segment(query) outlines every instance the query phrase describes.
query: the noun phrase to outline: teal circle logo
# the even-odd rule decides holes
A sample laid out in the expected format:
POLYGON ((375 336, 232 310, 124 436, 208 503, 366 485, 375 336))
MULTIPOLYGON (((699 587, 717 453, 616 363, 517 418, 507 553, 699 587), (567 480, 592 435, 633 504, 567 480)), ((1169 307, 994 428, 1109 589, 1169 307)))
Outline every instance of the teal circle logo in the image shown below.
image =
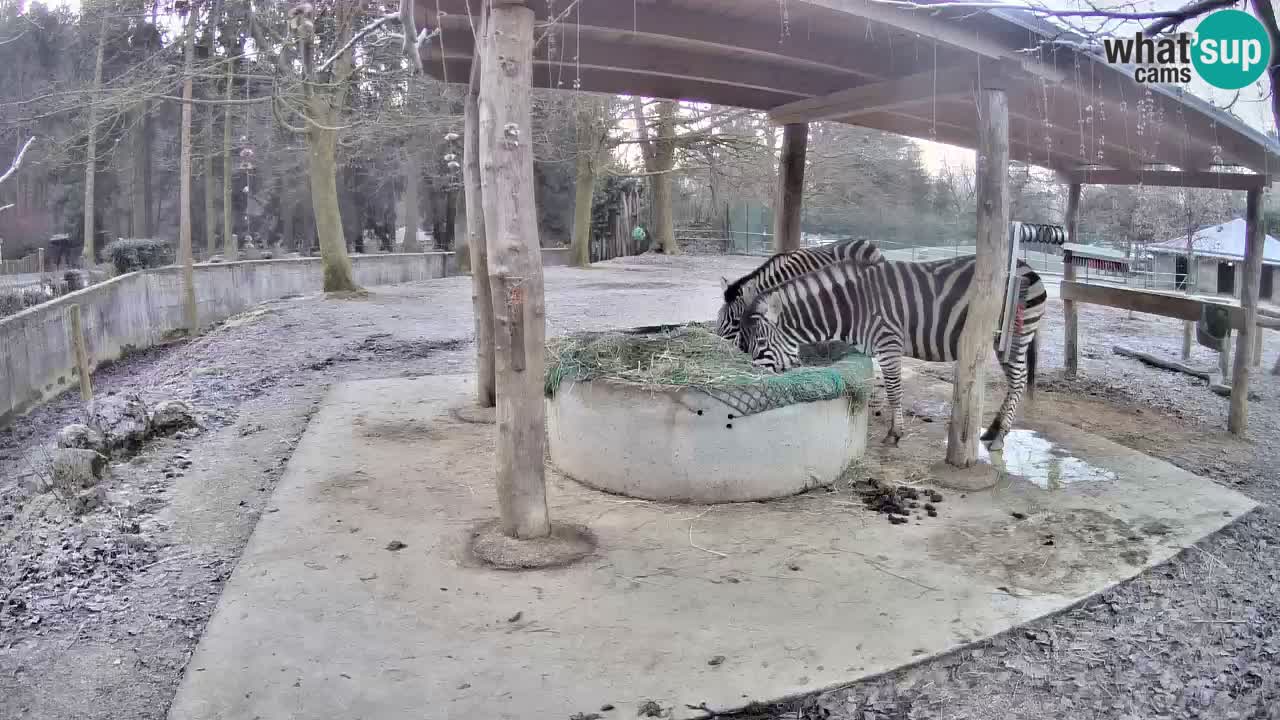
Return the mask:
POLYGON ((1261 77, 1270 61, 1272 49, 1269 37, 1260 21, 1247 12, 1232 9, 1214 12, 1205 17, 1197 27, 1192 56, 1193 65, 1204 80, 1215 87, 1226 90, 1237 90, 1252 84, 1261 77))

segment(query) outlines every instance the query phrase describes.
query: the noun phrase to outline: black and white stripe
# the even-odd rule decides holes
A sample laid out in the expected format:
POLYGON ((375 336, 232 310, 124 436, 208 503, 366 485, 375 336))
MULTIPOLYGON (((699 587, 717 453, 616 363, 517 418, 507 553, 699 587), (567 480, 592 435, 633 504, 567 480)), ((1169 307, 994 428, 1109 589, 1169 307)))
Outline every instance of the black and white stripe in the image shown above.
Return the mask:
POLYGON ((884 258, 876 245, 865 239, 846 239, 824 245, 776 254, 750 273, 731 283, 723 277, 724 302, 717 316, 717 334, 736 342, 741 318, 748 304, 762 292, 769 290, 783 283, 827 265, 840 262, 850 262, 867 265, 883 262, 884 258))
MULTIPOLYGON (((968 307, 967 295, 975 270, 974 257, 918 263, 885 261, 871 266, 845 262, 822 267, 762 293, 749 306, 741 321, 739 347, 753 356, 753 364, 779 372, 794 366, 801 345, 833 340, 849 343, 879 360, 893 417, 886 441, 896 444, 902 434, 900 369, 902 356, 937 362, 954 362, 968 307)), ((993 450, 1001 448, 1023 394, 1034 382, 1037 331, 1047 296, 1038 274, 1020 260, 1016 269, 1021 284, 1012 346, 1008 361, 1000 361, 1010 388, 994 420, 982 437, 993 450)))

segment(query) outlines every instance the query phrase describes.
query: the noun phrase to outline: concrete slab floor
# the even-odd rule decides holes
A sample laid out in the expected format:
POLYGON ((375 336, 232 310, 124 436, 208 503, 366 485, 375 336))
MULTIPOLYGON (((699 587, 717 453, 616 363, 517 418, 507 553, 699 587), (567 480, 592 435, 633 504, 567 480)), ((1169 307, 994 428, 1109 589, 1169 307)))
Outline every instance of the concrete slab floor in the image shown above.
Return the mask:
POLYGON ((1041 422, 1017 465, 1030 479, 1010 476, 994 490, 965 494, 945 490, 939 516, 894 526, 863 508, 849 492, 818 492, 780 501, 701 507, 666 505, 606 495, 548 473, 553 517, 590 526, 601 542, 596 554, 569 568, 511 573, 480 567, 464 552, 469 528, 496 516, 491 426, 460 422, 450 411, 473 398, 468 376, 358 381, 336 387, 313 419, 224 593, 169 711, 173 720, 262 719, 569 718, 576 713, 635 718, 639 705, 652 699, 673 717, 691 717, 841 684, 956 648, 1065 607, 1156 564, 1254 507, 1245 497, 1152 458, 1064 426, 1041 422), (1065 456, 1089 466, 1087 481, 1070 482, 1078 469, 1065 456))

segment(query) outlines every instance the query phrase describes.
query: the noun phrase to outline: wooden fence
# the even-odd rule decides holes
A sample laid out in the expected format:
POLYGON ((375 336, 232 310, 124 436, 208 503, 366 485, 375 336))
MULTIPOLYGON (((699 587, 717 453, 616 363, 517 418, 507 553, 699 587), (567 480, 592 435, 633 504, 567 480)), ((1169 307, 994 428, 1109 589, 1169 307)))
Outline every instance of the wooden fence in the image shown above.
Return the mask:
POLYGON ((43 272, 43 250, 36 253, 32 253, 22 258, 10 260, 0 260, 0 275, 37 274, 43 272))

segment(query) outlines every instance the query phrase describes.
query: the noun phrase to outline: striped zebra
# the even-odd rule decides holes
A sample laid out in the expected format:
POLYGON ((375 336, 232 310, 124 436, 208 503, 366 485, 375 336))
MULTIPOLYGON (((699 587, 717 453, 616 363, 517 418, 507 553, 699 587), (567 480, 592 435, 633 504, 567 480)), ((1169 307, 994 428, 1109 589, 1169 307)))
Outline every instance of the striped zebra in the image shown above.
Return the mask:
MULTIPOLYGON (((879 360, 893 419, 885 443, 898 444, 904 423, 901 406, 900 368, 902 355, 931 362, 951 362, 956 359, 958 343, 968 310, 967 293, 974 274, 976 258, 966 257, 929 262, 885 262, 865 267, 847 262, 825 266, 759 295, 743 315, 738 347, 752 355, 754 364, 780 373, 795 365, 800 345, 831 340, 846 341, 879 360)), ((1020 289, 1010 361, 1000 361, 1008 382, 1008 393, 982 439, 993 451, 1001 448, 1025 389, 1034 386, 1037 330, 1047 295, 1038 275, 1021 260, 1017 266, 1020 289)))
POLYGON ((839 262, 851 262, 870 265, 882 262, 884 258, 876 245, 865 239, 845 239, 821 246, 800 249, 777 254, 748 274, 731 283, 726 278, 722 278, 724 302, 717 315, 717 334, 736 343, 741 318, 746 307, 759 293, 773 288, 787 281, 824 266, 839 262))

